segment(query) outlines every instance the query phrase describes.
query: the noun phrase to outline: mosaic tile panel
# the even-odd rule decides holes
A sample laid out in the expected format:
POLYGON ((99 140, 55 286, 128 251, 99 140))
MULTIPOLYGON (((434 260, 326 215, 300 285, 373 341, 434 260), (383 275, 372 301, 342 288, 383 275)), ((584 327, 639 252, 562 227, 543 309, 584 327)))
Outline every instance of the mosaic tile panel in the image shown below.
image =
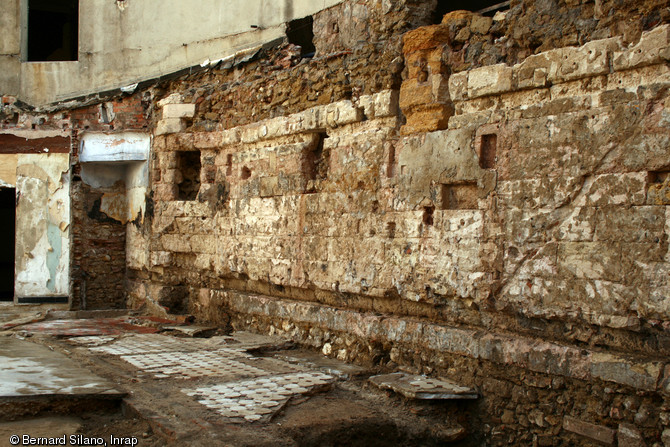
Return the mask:
POLYGON ((240 354, 235 351, 221 351, 177 352, 171 352, 149 353, 137 355, 122 355, 120 358, 157 378, 173 377, 184 378, 190 378, 210 376, 215 376, 224 378, 255 377, 269 374, 265 370, 243 363, 234 358, 240 354))
POLYGON ((182 390, 185 394, 195 397, 197 401, 225 417, 234 418, 242 418, 247 421, 256 421, 279 410, 291 396, 307 393, 316 387, 333 382, 335 377, 317 372, 301 372, 297 373, 233 382, 189 390, 182 390))

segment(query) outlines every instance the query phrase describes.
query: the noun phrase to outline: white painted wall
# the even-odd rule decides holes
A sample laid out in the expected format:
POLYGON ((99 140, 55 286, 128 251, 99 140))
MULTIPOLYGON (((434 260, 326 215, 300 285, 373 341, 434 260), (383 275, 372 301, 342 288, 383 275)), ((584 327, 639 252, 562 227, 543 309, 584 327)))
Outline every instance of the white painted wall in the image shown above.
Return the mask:
POLYGON ((341 2, 335 0, 124 0, 125 8, 119 8, 116 2, 109 0, 80 0, 79 37, 79 60, 75 62, 19 62, 22 57, 16 37, 20 35, 21 0, 4 0, 0 5, 0 24, 4 25, 0 38, 0 49, 7 48, 7 52, 0 55, 0 94, 12 94, 31 105, 39 106, 101 91, 114 89, 178 71, 201 63, 206 60, 217 60, 242 50, 260 45, 284 36, 286 22, 312 14, 341 2))

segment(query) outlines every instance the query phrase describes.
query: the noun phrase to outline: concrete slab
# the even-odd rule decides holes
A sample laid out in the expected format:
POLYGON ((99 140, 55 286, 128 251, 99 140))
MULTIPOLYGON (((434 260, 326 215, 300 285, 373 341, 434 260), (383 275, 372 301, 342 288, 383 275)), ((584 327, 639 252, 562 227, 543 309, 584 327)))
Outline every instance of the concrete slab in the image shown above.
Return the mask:
POLYGON ((476 391, 470 388, 461 386, 453 382, 446 379, 439 379, 422 376, 399 372, 395 373, 370 377, 369 381, 373 384, 381 389, 390 389, 408 398, 426 400, 478 399, 478 395, 476 391))
POLYGON ((0 370, 0 401, 9 398, 22 398, 40 396, 102 396, 121 399, 125 394, 118 391, 111 382, 95 375, 61 353, 53 351, 44 346, 11 337, 0 338, 0 363, 4 366, 0 370))

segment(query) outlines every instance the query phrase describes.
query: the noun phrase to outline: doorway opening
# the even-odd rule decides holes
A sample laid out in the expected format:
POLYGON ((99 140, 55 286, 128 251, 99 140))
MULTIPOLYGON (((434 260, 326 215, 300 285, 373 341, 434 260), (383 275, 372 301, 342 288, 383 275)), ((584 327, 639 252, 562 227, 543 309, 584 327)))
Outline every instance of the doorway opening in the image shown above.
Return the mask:
POLYGON ((14 297, 15 251, 15 229, 16 207, 16 188, 0 188, 0 301, 13 301, 14 297))

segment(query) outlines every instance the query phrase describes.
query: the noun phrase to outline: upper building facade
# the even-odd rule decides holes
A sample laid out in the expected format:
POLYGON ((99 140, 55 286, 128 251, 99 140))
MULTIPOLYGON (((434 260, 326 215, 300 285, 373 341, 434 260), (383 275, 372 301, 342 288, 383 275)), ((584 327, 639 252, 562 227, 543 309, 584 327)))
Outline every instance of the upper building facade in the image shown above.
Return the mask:
POLYGON ((175 0, 67 0, 56 2, 41 0, 5 0, 0 13, 0 93, 15 96, 29 105, 37 107, 120 88, 133 88, 137 83, 177 72, 183 69, 224 58, 242 50, 262 45, 285 36, 287 22, 304 17, 341 2, 340 0, 205 0, 194 2, 175 0))

